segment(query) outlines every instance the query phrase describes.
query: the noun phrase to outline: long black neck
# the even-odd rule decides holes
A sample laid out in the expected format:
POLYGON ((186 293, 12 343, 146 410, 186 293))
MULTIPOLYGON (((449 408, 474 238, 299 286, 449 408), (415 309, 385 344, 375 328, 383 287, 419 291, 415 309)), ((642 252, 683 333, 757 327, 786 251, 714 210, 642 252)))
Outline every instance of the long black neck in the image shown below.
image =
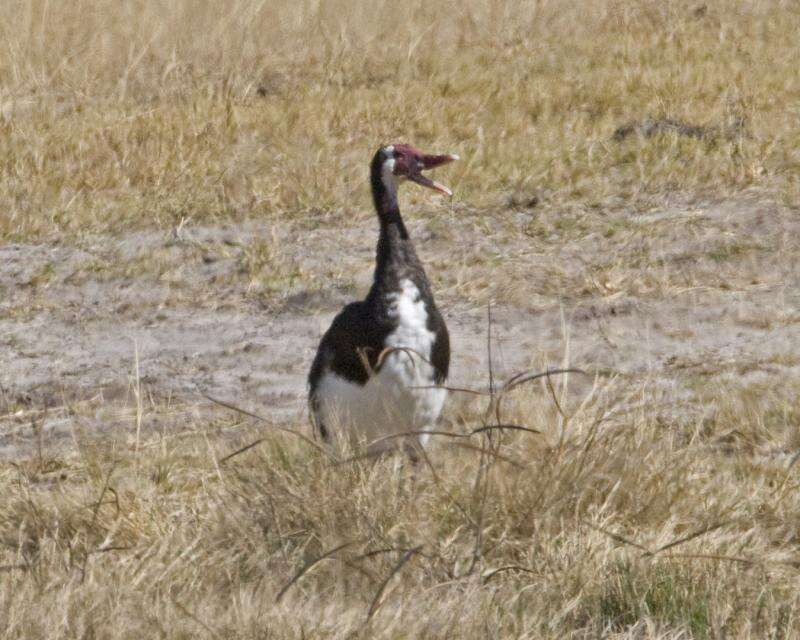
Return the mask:
POLYGON ((369 295, 371 299, 382 298, 384 294, 397 291, 403 279, 411 279, 416 285, 428 291, 429 287, 423 268, 417 256, 400 212, 395 185, 386 185, 382 178, 380 166, 373 166, 371 181, 372 192, 377 215, 380 223, 380 231, 377 247, 376 266, 373 285, 369 295))

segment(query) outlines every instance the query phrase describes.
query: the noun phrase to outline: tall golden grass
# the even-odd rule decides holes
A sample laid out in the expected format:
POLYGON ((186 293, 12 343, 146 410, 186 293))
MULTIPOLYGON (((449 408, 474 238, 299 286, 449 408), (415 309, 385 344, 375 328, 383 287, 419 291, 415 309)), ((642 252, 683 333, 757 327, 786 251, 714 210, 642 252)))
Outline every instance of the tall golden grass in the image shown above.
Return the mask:
POLYGON ((315 2, 104 1, 7 0, 0 9, 4 53, 0 58, 0 158, 0 232, 5 237, 43 236, 177 223, 182 218, 215 220, 311 214, 310 220, 346 219, 355 203, 364 202, 364 161, 380 141, 403 139, 425 147, 460 152, 465 161, 451 170, 458 201, 481 207, 502 205, 517 194, 536 195, 542 206, 586 210, 596 207, 644 206, 671 192, 714 197, 753 187, 774 188, 796 203, 798 65, 800 58, 795 42, 800 17, 792 2, 505 2, 501 1, 315 2), (668 134, 656 140, 612 141, 617 126, 648 117, 668 117, 725 131, 733 122, 745 124, 737 133, 699 141, 668 134))
MULTIPOLYGON (((329 638, 768 638, 791 638, 798 632, 797 474, 784 450, 796 440, 797 408, 767 387, 743 389, 720 385, 706 390, 714 410, 699 421, 679 414, 671 392, 657 391, 653 381, 600 380, 579 395, 553 378, 552 389, 520 387, 503 400, 502 420, 541 431, 493 430, 468 438, 440 438, 416 467, 397 458, 336 463, 302 440, 228 416, 186 424, 182 432, 147 436, 135 450, 129 433, 76 441, 76 453, 65 456, 39 455, 0 467, 0 636, 7 638, 329 638)), ((475 427, 484 423, 486 398, 461 402, 455 418, 475 427)), ((145 404, 145 415, 168 409, 145 404)))

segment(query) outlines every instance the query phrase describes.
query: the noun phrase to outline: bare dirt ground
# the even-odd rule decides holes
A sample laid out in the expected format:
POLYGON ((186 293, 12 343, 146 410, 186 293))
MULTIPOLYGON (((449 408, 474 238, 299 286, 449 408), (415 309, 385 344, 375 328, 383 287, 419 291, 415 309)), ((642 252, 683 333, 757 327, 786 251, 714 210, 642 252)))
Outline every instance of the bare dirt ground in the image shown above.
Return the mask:
MULTIPOLYGON (((305 410, 305 376, 319 338, 342 303, 361 295, 370 284, 375 222, 367 215, 351 225, 309 229, 287 226, 198 227, 190 225, 172 233, 142 232, 122 237, 89 237, 72 244, 13 244, 0 247, 0 456, 13 457, 44 441, 49 448, 67 444, 77 431, 89 436, 95 431, 181 428, 220 409, 202 397, 203 393, 237 403, 278 422, 298 419, 305 410)), ((647 227, 660 239, 654 262, 663 265, 662 287, 624 285, 646 271, 630 260, 616 271, 604 261, 610 252, 635 253, 637 235, 606 237, 590 232, 574 240, 567 234, 549 234, 538 245, 551 245, 552 253, 532 251, 524 235, 497 248, 490 237, 461 222, 442 234, 441 224, 415 219, 410 223, 451 330, 454 355, 451 380, 454 385, 485 389, 487 378, 487 301, 493 299, 494 370, 499 380, 528 366, 541 369, 568 364, 598 373, 643 376, 672 389, 675 404, 708 403, 715 379, 775 386, 800 380, 800 291, 797 265, 793 263, 800 226, 795 213, 755 200, 739 200, 711 205, 663 208, 642 214, 626 214, 625 225, 647 227), (469 271, 470 260, 495 251, 508 261, 481 287, 470 286, 481 279, 469 271), (732 238, 719 256, 721 226, 732 238), (726 270, 737 277, 722 283, 726 270), (594 283, 593 287, 574 286, 577 281, 594 283)))

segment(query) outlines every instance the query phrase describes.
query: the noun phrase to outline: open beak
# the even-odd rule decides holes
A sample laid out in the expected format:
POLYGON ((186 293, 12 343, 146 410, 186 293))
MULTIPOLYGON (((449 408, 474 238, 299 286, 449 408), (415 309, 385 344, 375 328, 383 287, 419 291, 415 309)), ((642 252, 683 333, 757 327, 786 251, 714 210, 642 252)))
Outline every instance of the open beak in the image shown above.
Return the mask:
MULTIPOLYGON (((428 170, 459 159, 459 155, 449 154, 443 155, 423 155, 420 160, 421 170, 428 170)), ((430 179, 423 175, 420 171, 413 174, 407 175, 408 179, 421 185, 432 189, 447 196, 453 196, 452 192, 448 187, 430 179)))

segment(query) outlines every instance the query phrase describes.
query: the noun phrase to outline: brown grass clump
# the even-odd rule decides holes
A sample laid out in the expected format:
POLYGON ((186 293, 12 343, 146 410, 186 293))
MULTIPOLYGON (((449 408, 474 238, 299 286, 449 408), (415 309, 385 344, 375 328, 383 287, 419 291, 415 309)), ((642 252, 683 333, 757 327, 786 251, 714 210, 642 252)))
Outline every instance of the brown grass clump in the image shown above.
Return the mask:
MULTIPOLYGON (((550 385, 519 387, 504 400, 503 419, 540 431, 494 430, 469 439, 441 439, 415 468, 398 458, 337 463, 298 439, 224 418, 178 437, 163 434, 144 439, 135 454, 135 434, 77 441, 79 453, 7 464, 0 471, 0 568, 4 575, 0 590, 1 632, 4 638, 106 637, 320 638, 325 637, 736 638, 791 637, 798 632, 796 583, 800 561, 794 524, 800 514, 796 468, 785 450, 798 426, 796 410, 777 396, 722 391, 702 424, 670 418, 670 402, 646 381, 598 380, 580 395, 552 377, 550 385), (265 441, 233 457, 225 457, 258 437, 265 441)), ((482 424, 485 400, 461 402, 456 432, 482 424)))

